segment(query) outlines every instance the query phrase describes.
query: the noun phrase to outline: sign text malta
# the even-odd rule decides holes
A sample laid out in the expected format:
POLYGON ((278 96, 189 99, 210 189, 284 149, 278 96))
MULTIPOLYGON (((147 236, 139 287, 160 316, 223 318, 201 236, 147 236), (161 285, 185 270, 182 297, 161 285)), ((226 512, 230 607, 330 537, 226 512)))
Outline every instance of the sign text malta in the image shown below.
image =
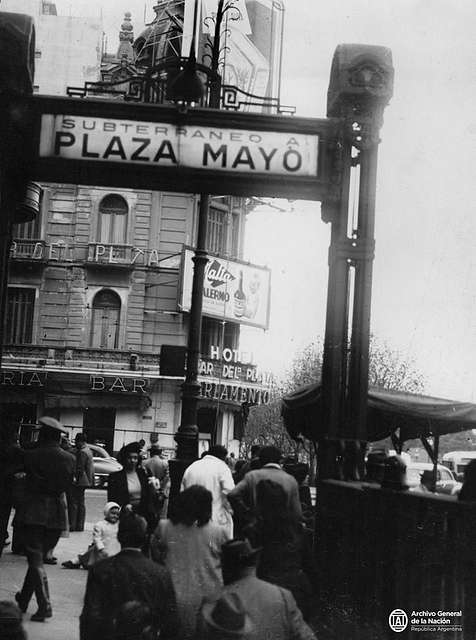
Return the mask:
POLYGON ((40 156, 45 157, 153 165, 163 167, 184 167, 241 173, 305 176, 317 176, 319 135, 211 127, 191 125, 177 127, 171 124, 77 116, 42 114, 40 156))

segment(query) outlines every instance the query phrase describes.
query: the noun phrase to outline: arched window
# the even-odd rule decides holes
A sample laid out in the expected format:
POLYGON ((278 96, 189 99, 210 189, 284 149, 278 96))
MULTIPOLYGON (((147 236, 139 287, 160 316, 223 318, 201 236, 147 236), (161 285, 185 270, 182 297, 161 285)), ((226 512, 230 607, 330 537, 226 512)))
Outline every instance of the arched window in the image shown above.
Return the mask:
POLYGON ((110 194, 103 198, 99 206, 98 242, 108 244, 126 244, 127 238, 128 205, 124 198, 115 194, 110 194))
POLYGON ((120 314, 121 302, 119 297, 115 292, 105 289, 97 293, 93 300, 92 311, 91 338, 91 347, 106 349, 113 349, 118 348, 120 314))

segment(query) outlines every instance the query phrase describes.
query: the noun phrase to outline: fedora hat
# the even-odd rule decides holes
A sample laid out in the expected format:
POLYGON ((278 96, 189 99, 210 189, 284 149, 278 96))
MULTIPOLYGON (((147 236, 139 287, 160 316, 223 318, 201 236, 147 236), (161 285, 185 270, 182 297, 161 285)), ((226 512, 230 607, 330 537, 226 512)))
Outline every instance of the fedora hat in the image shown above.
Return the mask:
POLYGON ((243 564, 255 557, 261 550, 261 548, 253 548, 248 539, 240 540, 242 539, 234 539, 223 544, 221 549, 223 562, 243 564))
POLYGON ((38 419, 39 427, 61 432, 62 433, 67 434, 67 430, 66 430, 61 422, 56 419, 48 416, 44 416, 38 419))
POLYGON ((247 635, 253 630, 254 626, 250 619, 238 594, 234 592, 229 592, 222 595, 218 600, 212 601, 206 601, 202 606, 202 617, 208 632, 211 632, 213 638, 214 632, 218 632, 220 639, 231 638, 239 638, 247 635))

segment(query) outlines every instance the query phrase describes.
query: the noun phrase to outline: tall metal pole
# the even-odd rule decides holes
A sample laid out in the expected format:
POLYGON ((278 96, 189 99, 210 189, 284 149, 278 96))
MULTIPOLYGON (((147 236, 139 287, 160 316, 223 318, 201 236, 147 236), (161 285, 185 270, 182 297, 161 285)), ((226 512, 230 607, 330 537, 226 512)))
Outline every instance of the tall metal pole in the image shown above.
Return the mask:
POLYGON ((203 296, 203 288, 205 269, 208 260, 206 248, 207 236, 209 194, 201 194, 199 203, 197 241, 194 257, 192 259, 194 264, 192 288, 191 307, 189 318, 189 325, 187 351, 186 376, 182 388, 181 424, 175 436, 177 444, 177 458, 189 461, 198 458, 198 432, 197 417, 198 403, 200 396, 200 385, 197 380, 200 354, 203 296))
POLYGON ((319 467, 320 477, 357 479, 363 467, 363 454, 367 438, 367 415, 372 268, 374 255, 374 235, 377 150, 384 109, 393 94, 393 69, 390 51, 382 47, 363 45, 339 45, 336 50, 333 61, 328 96, 328 116, 339 118, 341 125, 340 134, 335 142, 332 184, 322 209, 324 220, 332 224, 329 258, 329 280, 322 377, 323 417, 326 426, 325 435, 319 442, 319 467), (356 225, 349 207, 350 172, 359 166, 358 218, 356 225), (351 292, 351 269, 356 271, 351 292), (349 336, 349 318, 353 319, 349 336))

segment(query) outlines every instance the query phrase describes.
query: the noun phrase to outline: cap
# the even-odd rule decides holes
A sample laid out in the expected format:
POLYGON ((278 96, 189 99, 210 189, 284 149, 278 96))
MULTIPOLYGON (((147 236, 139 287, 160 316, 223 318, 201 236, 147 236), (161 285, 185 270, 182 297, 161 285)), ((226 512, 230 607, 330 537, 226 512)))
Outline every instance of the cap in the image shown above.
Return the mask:
POLYGON ((119 504, 115 502, 111 501, 109 502, 107 502, 104 508, 104 516, 106 517, 108 516, 111 509, 116 508, 120 510, 121 508, 119 504))
POLYGON ((40 427, 45 427, 56 431, 60 431, 62 433, 67 433, 62 423, 56 419, 48 416, 44 416, 38 419, 38 423, 40 427))

